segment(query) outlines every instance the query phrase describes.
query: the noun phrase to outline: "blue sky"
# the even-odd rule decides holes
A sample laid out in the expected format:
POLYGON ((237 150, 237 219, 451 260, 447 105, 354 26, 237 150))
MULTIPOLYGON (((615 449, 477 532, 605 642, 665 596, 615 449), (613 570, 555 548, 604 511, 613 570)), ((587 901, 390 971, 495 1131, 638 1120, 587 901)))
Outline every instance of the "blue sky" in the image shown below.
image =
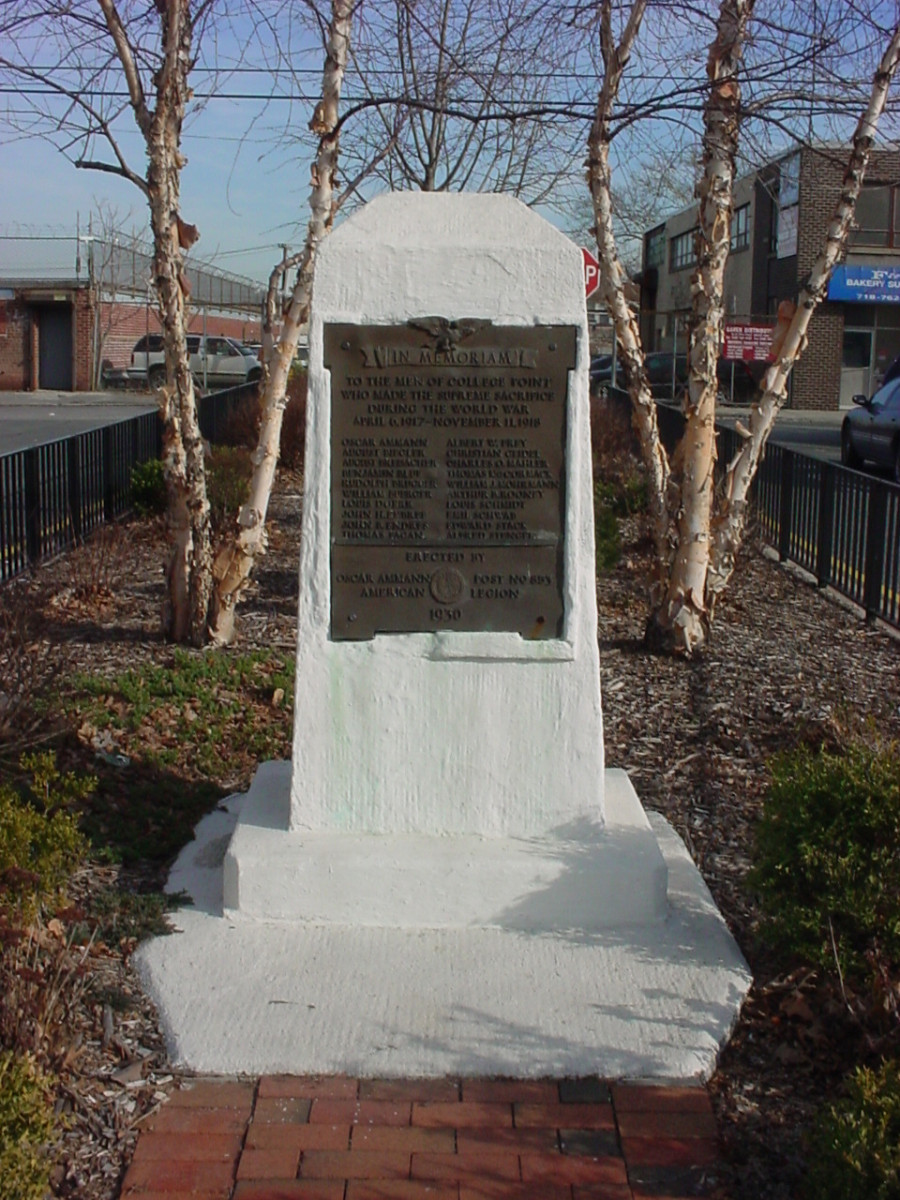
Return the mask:
MULTIPOLYGON (((280 242, 302 245, 308 215, 309 163, 314 147, 306 128, 313 104, 281 101, 266 106, 261 100, 212 99, 188 116, 183 129, 183 148, 189 161, 182 174, 182 216, 201 230, 194 255, 228 270, 262 280, 281 257, 280 242), (285 121, 292 119, 302 140, 299 145, 276 145, 285 121)), ((147 228, 146 199, 134 185, 109 173, 78 169, 45 137, 23 137, 10 128, 8 110, 20 115, 26 105, 20 96, 0 95, 0 235, 74 234, 78 218, 83 232, 92 209, 111 207, 126 230, 147 228)), ((145 158, 143 141, 128 110, 116 122, 117 136, 130 164, 142 175, 145 158)), ((322 52, 309 35, 301 35, 295 58, 302 68, 314 72, 300 81, 314 91, 320 87, 322 52)), ((265 91, 269 82, 264 74, 233 75, 222 84, 231 93, 251 94, 265 91)), ((26 62, 51 61, 54 50, 22 44, 15 48, 26 62)), ((198 72, 192 81, 197 94, 203 91, 208 77, 198 72)), ((265 50, 253 46, 253 65, 264 65, 265 50)), ((99 143, 95 157, 109 159, 109 152, 99 143)), ((231 54, 219 44, 218 51, 226 62, 231 54)), ((0 252, 12 253, 8 243, 0 242, 0 252)), ((226 31, 233 39, 239 29, 226 31)))
MULTIPOLYGON (((189 162, 182 175, 182 215, 201 230, 194 256, 224 269, 263 280, 282 255, 278 244, 302 245, 308 214, 309 166, 314 146, 306 128, 313 102, 308 99, 275 101, 267 107, 258 100, 214 99, 186 121, 183 142, 189 162), (294 140, 287 143, 280 136, 288 123, 294 140)), ((125 228, 146 228, 145 198, 134 186, 111 175, 76 169, 47 140, 14 138, 4 120, 4 105, 14 109, 22 105, 21 97, 0 95, 0 235, 56 232, 74 234, 78 213, 83 231, 91 211, 99 204, 113 208, 125 228)), ((289 49, 294 62, 306 73, 293 83, 293 90, 315 95, 320 85, 322 53, 314 35, 292 26, 283 36, 294 43, 289 49)), ((221 58, 235 57, 235 46, 248 52, 251 66, 270 61, 283 47, 243 42, 239 17, 215 47, 221 58)), ((119 120, 118 128, 130 161, 142 168, 145 150, 128 111, 119 120)), ((233 75, 225 84, 229 92, 253 93, 266 90, 265 75, 233 75)), ((585 56, 582 95, 589 100, 596 80, 585 56)), ((580 157, 574 165, 574 189, 585 196, 580 157)), ((565 227, 566 218, 543 209, 546 215, 565 227)), ((206 77, 198 73, 193 84, 201 93, 206 77)), ((11 254, 10 242, 0 240, 0 254, 11 254)), ((27 62, 32 60, 26 47, 20 47, 27 62)), ((817 0, 821 5, 837 0, 817 0)))

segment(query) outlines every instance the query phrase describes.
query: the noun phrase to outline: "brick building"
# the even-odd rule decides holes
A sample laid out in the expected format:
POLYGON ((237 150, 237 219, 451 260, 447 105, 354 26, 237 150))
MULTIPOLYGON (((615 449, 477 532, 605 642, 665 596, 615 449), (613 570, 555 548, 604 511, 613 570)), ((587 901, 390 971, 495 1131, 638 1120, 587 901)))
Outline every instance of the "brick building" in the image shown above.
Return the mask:
MULTIPOLYGON (((795 408, 833 410, 850 405, 853 394, 873 393, 890 362, 900 354, 900 157, 894 149, 873 151, 845 260, 830 282, 828 296, 811 319, 808 348, 792 372, 789 403, 795 408)), ((822 245, 841 188, 847 155, 847 147, 803 147, 736 181, 729 261, 725 277, 726 323, 761 327, 772 324, 780 301, 795 298, 822 245)), ((686 318, 690 309, 690 280, 695 261, 696 205, 678 213, 645 234, 642 279, 642 329, 646 350, 686 350, 686 318)))
MULTIPOLYGON (((84 281, 41 281, 15 280, 0 286, 0 391, 51 389, 61 391, 88 391, 95 386, 102 363, 115 369, 130 366, 132 347, 142 335, 160 331, 160 321, 154 305, 129 299, 111 301, 98 298, 97 290, 84 281)), ((258 316, 194 310, 189 317, 189 332, 230 336, 244 342, 260 341, 260 320, 258 316)))

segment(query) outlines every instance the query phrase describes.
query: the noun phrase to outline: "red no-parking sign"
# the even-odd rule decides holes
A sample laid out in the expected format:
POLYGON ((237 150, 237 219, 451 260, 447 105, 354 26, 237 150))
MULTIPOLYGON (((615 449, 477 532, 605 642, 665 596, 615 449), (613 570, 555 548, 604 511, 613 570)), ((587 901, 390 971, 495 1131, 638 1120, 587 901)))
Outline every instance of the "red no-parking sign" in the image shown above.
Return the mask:
POLYGON ((585 292, 586 298, 590 298, 600 287, 600 265, 598 260, 589 250, 582 248, 583 261, 585 281, 585 292))

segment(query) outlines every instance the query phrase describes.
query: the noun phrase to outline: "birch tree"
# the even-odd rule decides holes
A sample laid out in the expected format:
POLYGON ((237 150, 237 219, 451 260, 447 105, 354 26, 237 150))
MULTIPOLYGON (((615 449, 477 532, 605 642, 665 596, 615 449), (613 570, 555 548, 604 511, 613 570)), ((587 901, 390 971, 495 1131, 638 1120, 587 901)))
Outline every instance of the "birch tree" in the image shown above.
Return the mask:
POLYGON ((157 5, 161 62, 149 81, 156 94, 151 108, 137 55, 113 0, 97 0, 123 69, 134 118, 147 146, 147 172, 139 184, 147 195, 154 252, 155 291, 162 325, 167 381, 158 394, 163 424, 163 460, 168 500, 166 516, 170 554, 166 569, 167 593, 163 624, 165 633, 176 642, 188 641, 197 646, 204 644, 211 586, 210 512, 206 489, 203 441, 199 426, 187 341, 187 287, 183 253, 196 239, 196 229, 180 217, 180 178, 186 159, 181 150, 181 129, 190 92, 188 80, 192 59, 192 37, 196 20, 202 16, 205 5, 196 5, 193 13, 189 0, 167 0, 157 5))
POLYGON ((311 172, 310 215, 303 251, 274 268, 268 285, 264 331, 264 358, 266 373, 259 441, 253 456, 254 466, 248 499, 238 515, 238 530, 218 554, 214 566, 214 589, 211 598, 209 636, 218 645, 232 642, 235 631, 235 607, 247 586, 256 558, 265 552, 267 511, 276 471, 288 376, 297 347, 300 330, 308 317, 316 252, 322 240, 332 228, 336 207, 336 183, 339 143, 339 100, 349 51, 353 0, 333 0, 320 100, 310 122, 310 129, 319 137, 318 150, 311 172), (296 280, 277 335, 279 320, 276 310, 284 272, 297 268, 296 280))
POLYGON ((163 629, 170 639, 200 645, 205 641, 211 582, 210 520, 206 493, 203 444, 199 429, 186 337, 188 288, 183 255, 199 234, 181 215, 180 199, 181 172, 186 162, 181 146, 182 125, 191 94, 189 76, 193 60, 195 32, 207 16, 212 0, 159 0, 155 6, 120 0, 16 0, 5 11, 6 30, 18 39, 29 32, 35 44, 60 48, 59 71, 0 57, 0 64, 12 75, 41 85, 52 101, 48 111, 35 113, 77 168, 116 174, 136 185, 147 201, 153 240, 153 276, 165 348, 166 384, 158 393, 163 427, 163 462, 168 500, 167 513, 168 551, 163 629), (122 107, 115 88, 103 85, 124 78, 128 105, 147 154, 141 170, 127 162, 117 123, 122 107))
POLYGON ((656 413, 644 370, 639 326, 624 297, 625 274, 618 257, 612 223, 609 153, 613 113, 622 79, 647 9, 646 0, 634 0, 618 40, 614 37, 612 2, 601 0, 600 33, 603 75, 589 142, 588 174, 595 214, 604 298, 614 324, 632 403, 633 417, 650 483, 650 516, 655 552, 648 639, 651 645, 690 655, 706 642, 716 600, 729 580, 745 528, 747 496, 763 446, 786 395, 787 378, 804 344, 804 333, 815 308, 825 294, 832 269, 843 254, 864 172, 900 53, 900 25, 895 28, 874 79, 869 103, 857 129, 842 194, 822 252, 801 292, 799 305, 779 340, 775 361, 766 374, 762 396, 754 400, 745 446, 729 466, 718 495, 714 489, 716 369, 722 339, 724 270, 729 250, 734 181, 741 120, 741 59, 756 0, 722 0, 707 60, 707 91, 703 106, 702 167, 695 194, 698 204, 697 264, 691 279, 692 308, 689 331, 688 384, 684 402, 685 432, 670 461, 660 441, 656 413))

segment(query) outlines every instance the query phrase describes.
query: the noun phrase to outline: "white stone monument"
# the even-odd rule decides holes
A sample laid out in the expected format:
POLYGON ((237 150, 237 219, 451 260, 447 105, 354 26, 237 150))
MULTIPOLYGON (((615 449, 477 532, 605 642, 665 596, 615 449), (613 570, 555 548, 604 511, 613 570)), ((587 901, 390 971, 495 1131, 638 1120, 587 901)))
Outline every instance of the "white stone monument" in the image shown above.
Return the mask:
POLYGON ((509 197, 414 194, 376 199, 327 238, 317 263, 313 304, 293 762, 262 764, 247 795, 231 797, 203 820, 173 868, 167 887, 194 900, 177 914, 178 933, 144 943, 134 958, 159 1012, 172 1061, 203 1073, 344 1073, 361 1076, 584 1075, 680 1078, 709 1075, 749 985, 749 973, 684 846, 658 813, 647 819, 623 772, 604 770, 596 623, 588 391, 588 343, 580 251, 556 230, 509 197))
POLYGON ((492 927, 526 930, 593 930, 665 919, 667 870, 656 839, 624 772, 604 769, 597 634, 586 308, 581 253, 566 237, 515 199, 499 195, 394 194, 376 199, 328 236, 318 255, 311 319, 306 466, 292 763, 261 766, 225 858, 224 907, 235 916, 323 925, 427 928, 492 927))

